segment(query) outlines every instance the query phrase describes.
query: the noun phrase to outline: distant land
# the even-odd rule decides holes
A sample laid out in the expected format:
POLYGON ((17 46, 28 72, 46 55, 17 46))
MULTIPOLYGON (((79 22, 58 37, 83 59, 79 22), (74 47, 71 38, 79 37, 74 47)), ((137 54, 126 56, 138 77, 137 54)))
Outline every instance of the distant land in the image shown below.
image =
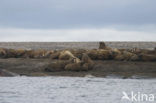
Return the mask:
MULTIPOLYGON (((99 47, 99 42, 0 42, 0 48, 4 48, 21 49, 48 49, 46 50, 52 49, 56 49, 58 50, 63 49, 67 49, 71 48, 76 49, 95 49, 99 47)), ((127 48, 125 49, 132 48, 136 48, 134 47, 138 48, 147 49, 152 49, 156 47, 156 42, 105 42, 107 46, 111 47, 112 48, 127 48)))

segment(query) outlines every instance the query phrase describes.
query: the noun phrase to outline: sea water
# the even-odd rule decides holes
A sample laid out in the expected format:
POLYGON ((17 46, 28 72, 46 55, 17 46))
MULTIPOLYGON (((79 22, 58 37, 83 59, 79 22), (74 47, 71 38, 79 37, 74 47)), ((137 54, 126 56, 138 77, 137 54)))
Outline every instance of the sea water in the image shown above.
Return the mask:
POLYGON ((149 99, 146 101, 147 98, 143 98, 143 101, 138 101, 140 99, 138 98, 141 94, 145 94, 149 97, 151 93, 154 96, 156 96, 156 79, 114 79, 102 78, 90 77, 92 78, 86 77, 1 77, 0 80, 0 103, 156 103, 156 97, 154 97, 154 101, 148 101, 149 99), (130 97, 132 92, 136 94, 135 99, 137 98, 137 101, 134 100, 134 102, 130 97), (123 98, 126 94, 131 99, 127 99, 123 98))

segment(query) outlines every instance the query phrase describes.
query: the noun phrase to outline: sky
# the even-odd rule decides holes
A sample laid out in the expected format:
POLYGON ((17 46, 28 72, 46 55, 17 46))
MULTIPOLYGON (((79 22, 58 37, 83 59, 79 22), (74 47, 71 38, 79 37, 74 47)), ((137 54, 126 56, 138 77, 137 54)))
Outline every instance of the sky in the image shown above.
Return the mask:
POLYGON ((156 41, 156 0, 0 0, 0 41, 156 41))

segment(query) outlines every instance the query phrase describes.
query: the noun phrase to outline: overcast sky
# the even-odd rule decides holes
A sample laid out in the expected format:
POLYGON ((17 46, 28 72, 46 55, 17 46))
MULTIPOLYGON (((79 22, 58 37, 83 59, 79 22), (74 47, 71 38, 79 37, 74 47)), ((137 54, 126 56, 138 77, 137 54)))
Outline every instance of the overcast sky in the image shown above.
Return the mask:
POLYGON ((100 40, 109 41, 156 41, 156 0, 0 0, 0 41, 98 41, 100 40))

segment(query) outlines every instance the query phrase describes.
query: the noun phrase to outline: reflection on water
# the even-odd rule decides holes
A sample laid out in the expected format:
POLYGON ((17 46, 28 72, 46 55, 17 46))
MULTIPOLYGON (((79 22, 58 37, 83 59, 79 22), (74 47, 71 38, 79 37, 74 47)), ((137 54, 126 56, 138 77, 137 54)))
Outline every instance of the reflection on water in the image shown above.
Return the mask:
MULTIPOLYGON (((152 93, 152 94, 156 93, 156 79, 116 79, 96 78, 92 78, 84 77, 86 78, 74 77, 1 77, 0 80, 0 103, 133 103, 130 101, 125 101, 121 100, 122 94, 123 96, 122 91, 129 93, 132 91, 137 92, 145 93, 149 94, 152 93)), ((148 103, 146 102, 140 102, 143 103, 148 103)))

